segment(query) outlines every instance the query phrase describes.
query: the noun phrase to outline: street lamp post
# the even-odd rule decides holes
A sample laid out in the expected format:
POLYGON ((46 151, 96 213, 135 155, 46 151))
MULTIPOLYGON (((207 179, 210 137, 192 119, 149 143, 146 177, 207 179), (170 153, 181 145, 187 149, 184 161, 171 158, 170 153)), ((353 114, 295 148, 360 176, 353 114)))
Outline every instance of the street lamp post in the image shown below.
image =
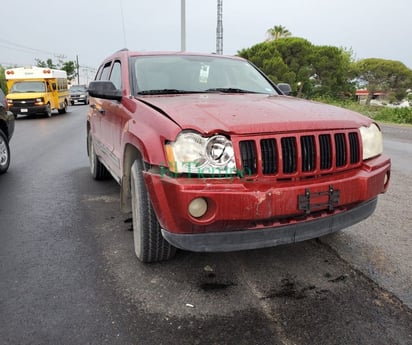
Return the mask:
POLYGON ((185 0, 181 0, 181 51, 185 51, 186 49, 186 7, 185 0))
POLYGON ((76 62, 77 78, 77 83, 79 86, 80 82, 79 69, 79 62, 78 55, 76 55, 76 62))

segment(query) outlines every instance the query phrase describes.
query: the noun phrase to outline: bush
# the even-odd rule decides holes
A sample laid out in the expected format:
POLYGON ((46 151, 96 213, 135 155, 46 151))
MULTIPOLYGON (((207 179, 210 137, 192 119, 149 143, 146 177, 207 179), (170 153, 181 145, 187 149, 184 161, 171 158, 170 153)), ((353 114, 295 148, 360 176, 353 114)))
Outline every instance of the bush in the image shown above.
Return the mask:
POLYGON ((410 107, 394 108, 387 108, 385 107, 380 110, 373 118, 376 120, 384 121, 388 122, 392 122, 400 124, 412 124, 412 108, 410 107))
POLYGON ((369 105, 369 106, 360 104, 352 100, 339 100, 328 98, 319 98, 315 100, 317 101, 337 106, 358 112, 375 120, 400 124, 412 124, 412 107, 393 108, 378 106, 369 105))

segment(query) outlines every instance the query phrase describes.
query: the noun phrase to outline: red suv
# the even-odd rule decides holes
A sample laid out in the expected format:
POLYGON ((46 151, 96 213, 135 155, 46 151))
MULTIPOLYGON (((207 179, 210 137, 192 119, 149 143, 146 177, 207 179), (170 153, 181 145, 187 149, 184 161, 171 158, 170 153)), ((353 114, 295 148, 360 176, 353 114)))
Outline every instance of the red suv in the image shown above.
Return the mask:
POLYGON ((381 129, 371 119, 348 110, 286 96, 257 68, 241 58, 183 53, 144 53, 122 50, 107 58, 99 68, 95 80, 89 84, 90 106, 87 121, 87 141, 92 176, 97 180, 112 175, 120 185, 122 210, 133 213, 134 244, 137 257, 144 262, 153 262, 171 258, 177 248, 194 251, 230 251, 265 247, 311 239, 345 228, 370 216, 376 207, 377 196, 387 190, 390 176, 390 159, 383 154, 381 129))

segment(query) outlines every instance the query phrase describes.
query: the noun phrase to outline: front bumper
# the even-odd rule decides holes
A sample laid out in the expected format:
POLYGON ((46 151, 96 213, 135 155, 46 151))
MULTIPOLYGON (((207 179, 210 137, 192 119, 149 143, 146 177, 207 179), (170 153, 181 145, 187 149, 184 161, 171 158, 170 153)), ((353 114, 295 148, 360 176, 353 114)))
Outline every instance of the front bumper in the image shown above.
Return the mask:
POLYGON ((243 229, 236 231, 213 233, 187 234, 175 234, 162 229, 162 235, 169 243, 178 248, 198 252, 221 252, 262 248, 298 242, 323 236, 341 230, 359 222, 368 217, 374 212, 377 202, 377 197, 367 202, 361 204, 350 210, 323 218, 287 225, 275 227, 271 227, 259 230, 242 231, 243 229))
POLYGON ((75 95, 71 95, 69 99, 70 102, 80 102, 85 103, 87 100, 87 96, 81 96, 75 95))
POLYGON ((47 111, 47 106, 45 105, 43 106, 37 106, 17 107, 11 107, 9 108, 12 113, 16 115, 27 115, 41 113, 46 113, 47 111))
POLYGON ((382 155, 365 163, 359 168, 335 174, 308 179, 280 181, 268 178, 259 178, 248 180, 237 178, 229 179, 181 178, 173 178, 153 173, 150 170, 144 173, 147 188, 164 236, 169 242, 177 247, 194 251, 211 251, 249 249, 299 241, 320 236, 324 234, 336 231, 356 223, 369 216, 375 208, 377 196, 388 188, 390 173, 390 159, 382 155), (197 218, 191 216, 187 206, 196 198, 205 198, 208 208, 204 216, 197 218), (309 201, 305 204, 305 195, 309 195, 309 201))

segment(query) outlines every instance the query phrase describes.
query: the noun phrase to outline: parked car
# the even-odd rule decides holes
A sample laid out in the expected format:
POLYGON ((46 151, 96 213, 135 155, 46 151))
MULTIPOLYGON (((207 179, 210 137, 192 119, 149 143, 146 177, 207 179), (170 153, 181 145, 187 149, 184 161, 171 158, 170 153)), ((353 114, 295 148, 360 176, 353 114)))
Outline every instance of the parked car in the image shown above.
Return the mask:
POLYGON ((86 86, 87 85, 72 85, 69 90, 69 94, 70 104, 73 105, 77 103, 89 104, 89 97, 88 90, 86 86))
POLYGON ((104 60, 98 70, 95 80, 89 84, 90 104, 87 120, 87 139, 91 173, 98 180, 112 175, 120 185, 122 211, 132 212, 135 253, 142 262, 152 262, 169 259, 174 255, 176 248, 200 252, 228 251, 267 247, 310 239, 337 231, 363 220, 374 212, 379 194, 387 190, 390 177, 390 159, 383 154, 381 129, 373 120, 351 111, 287 96, 260 71, 246 60, 235 57, 181 53, 142 53, 122 50, 104 60))
POLYGON ((2 90, 0 88, 0 174, 4 174, 8 170, 10 162, 10 153, 9 142, 13 134, 15 125, 15 118, 12 112, 8 111, 8 104, 5 96, 2 90))

